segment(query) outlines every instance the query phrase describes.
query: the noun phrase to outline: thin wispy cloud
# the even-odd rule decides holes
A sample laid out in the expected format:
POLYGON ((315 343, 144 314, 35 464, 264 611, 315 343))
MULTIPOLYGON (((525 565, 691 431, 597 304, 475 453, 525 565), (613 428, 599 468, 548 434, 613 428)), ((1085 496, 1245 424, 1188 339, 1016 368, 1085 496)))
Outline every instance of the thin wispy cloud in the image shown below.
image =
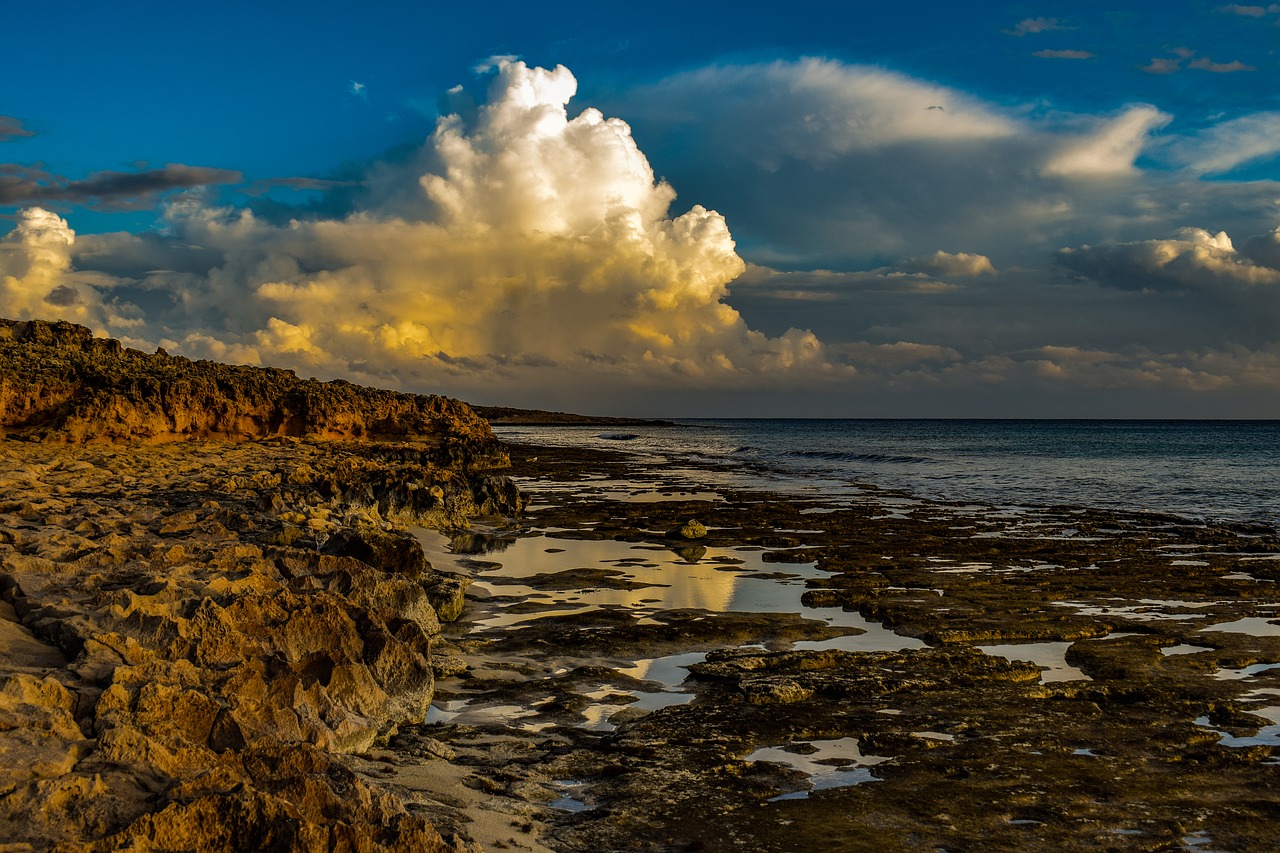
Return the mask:
POLYGON ((10 141, 15 139, 31 137, 35 135, 33 132, 25 128, 20 120, 16 118, 8 116, 0 115, 0 142, 10 141))
POLYGON ((1070 49, 1063 49, 1059 50, 1042 50, 1033 52, 1032 55, 1039 58, 1052 59, 1058 59, 1081 60, 1094 58, 1095 54, 1089 51, 1070 49))
POLYGON ((1019 37, 1047 32, 1070 30, 1075 28, 1064 24, 1056 18, 1037 17, 1024 19, 1011 28, 1002 31, 1006 34, 1019 37))
POLYGON ((1260 18, 1270 15, 1280 14, 1280 4, 1271 4, 1267 6, 1231 4, 1219 7, 1217 11, 1227 14, 1245 17, 1260 18))
POLYGON ((1201 57, 1189 63, 1188 68, 1206 71, 1213 73, 1231 73, 1247 71, 1257 71, 1256 67, 1248 65, 1238 60, 1225 63, 1214 62, 1209 57, 1201 57))
POLYGON ((1172 74, 1187 68, 1215 73, 1231 73, 1249 71, 1257 71, 1256 67, 1244 63, 1238 60, 1224 63, 1215 62, 1207 56, 1196 56, 1196 51, 1182 47, 1173 49, 1173 57, 1153 58, 1148 65, 1140 66, 1140 70, 1155 74, 1172 74))

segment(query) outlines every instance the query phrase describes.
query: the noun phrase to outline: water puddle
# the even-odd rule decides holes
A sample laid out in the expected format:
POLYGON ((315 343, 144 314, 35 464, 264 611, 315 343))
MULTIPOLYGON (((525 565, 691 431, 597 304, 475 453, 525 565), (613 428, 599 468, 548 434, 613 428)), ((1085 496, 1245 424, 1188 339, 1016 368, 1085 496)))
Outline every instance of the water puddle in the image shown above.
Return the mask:
MULTIPOLYGON (((608 611, 629 616, 635 625, 661 625, 655 616, 668 610, 701 610, 717 613, 792 614, 850 633, 825 639, 794 642, 798 650, 895 651, 925 648, 924 641, 899 635, 854 611, 836 607, 805 607, 801 600, 810 579, 828 577, 811 562, 769 562, 770 551, 756 547, 711 548, 693 543, 674 542, 665 545, 609 540, 573 539, 550 534, 564 531, 541 530, 519 537, 494 529, 447 537, 437 531, 414 529, 434 567, 464 573, 474 578, 472 588, 483 594, 470 605, 470 636, 525 630, 544 619, 608 611)), ((656 658, 615 659, 611 664, 623 678, 573 690, 589 701, 578 725, 596 731, 612 731, 616 714, 625 711, 627 717, 691 701, 694 695, 683 688, 689 666, 705 659, 705 652, 684 652, 656 658)), ((531 707, 481 706, 443 702, 433 706, 428 722, 482 723, 506 720, 527 731, 552 725, 528 720, 538 712, 531 707)))
POLYGON ((1237 737, 1213 728, 1207 715, 1197 718, 1193 724, 1206 728, 1220 736, 1219 744, 1231 748, 1242 748, 1258 746, 1280 746, 1280 706, 1270 706, 1262 708, 1250 709, 1250 713, 1271 721, 1271 725, 1261 726, 1255 735, 1237 737))
POLYGON ((577 813, 590 810, 595 807, 580 798, 590 786, 590 782, 583 780, 553 780, 552 786, 562 795, 549 803, 550 808, 571 813, 577 813))
POLYGON ((1214 673, 1214 677, 1219 680, 1242 680, 1251 677, 1260 673, 1280 668, 1280 663, 1260 663, 1245 667, 1241 669, 1219 669, 1214 673))
POLYGON ((863 755, 857 738, 846 737, 833 740, 797 741, 781 746, 757 749, 743 760, 749 763, 768 762, 785 765, 808 775, 808 789, 782 794, 771 798, 769 802, 807 798, 813 791, 850 786, 877 780, 867 768, 891 760, 887 757, 863 755))
POLYGON ((1030 661, 1042 670, 1041 683, 1083 680, 1092 680, 1084 672, 1066 662, 1065 657, 1067 650, 1073 643, 1062 642, 1024 643, 978 646, 979 650, 986 654, 1003 657, 1009 660, 1030 661))
POLYGON ((1216 632, 1249 634, 1255 636, 1280 636, 1280 624, 1273 620, 1277 617, 1271 616, 1269 617, 1247 617, 1229 622, 1212 624, 1202 627, 1199 632, 1216 632))
POLYGON ((1212 647, 1200 646, 1185 643, 1161 648, 1161 652, 1165 657, 1169 656, 1198 653, 1204 651, 1212 651, 1212 647))
MULTIPOLYGON (((1079 615, 1103 618, 1123 618, 1133 621, 1144 622, 1164 620, 1174 620, 1178 621, 1203 619, 1207 618, 1206 614, 1191 611, 1216 605, 1223 602, 1197 602, 1155 599, 1141 599, 1134 603, 1118 604, 1114 605, 1071 601, 1054 602, 1055 606, 1070 607, 1076 610, 1079 615)), ((1128 598, 1114 600, 1129 602, 1128 598)))

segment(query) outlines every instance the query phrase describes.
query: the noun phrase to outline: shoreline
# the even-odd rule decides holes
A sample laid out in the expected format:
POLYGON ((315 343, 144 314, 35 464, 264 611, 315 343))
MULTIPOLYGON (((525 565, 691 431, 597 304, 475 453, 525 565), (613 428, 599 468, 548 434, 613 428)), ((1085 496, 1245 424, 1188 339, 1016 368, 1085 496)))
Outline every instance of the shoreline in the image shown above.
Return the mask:
POLYGON ((516 529, 488 531, 489 543, 467 540, 461 560, 489 590, 474 597, 462 620, 482 623, 454 639, 471 669, 439 682, 437 722, 402 729, 392 747, 410 751, 419 736, 448 744, 506 807, 536 811, 544 843, 556 850, 625 849, 639 837, 660 849, 754 850, 951 848, 1016 849, 1166 849, 1200 833, 1225 849, 1266 850, 1280 815, 1280 798, 1256 793, 1276 788, 1280 735, 1271 734, 1280 688, 1280 605, 1277 537, 1167 516, 1057 506, 1010 513, 917 500, 886 512, 874 493, 846 506, 824 505, 824 498, 711 488, 722 500, 654 500, 638 500, 626 490, 662 494, 665 472, 616 452, 510 445, 514 475, 533 503, 516 529), (734 579, 773 574, 783 584, 816 559, 818 577, 803 571, 805 623, 733 609, 665 609, 642 564, 622 557, 624 547, 668 573, 725 554, 766 557, 770 565, 742 572, 722 563, 716 569, 734 579), (832 607, 919 642, 920 648, 890 651, 821 648, 836 639, 815 615, 832 607), (548 600, 637 584, 634 603, 560 613, 548 600), (635 658, 683 659, 692 674, 683 684, 635 678, 635 658), (693 544, 705 554, 682 559, 668 532, 692 516, 708 528, 693 544), (537 551, 565 554, 563 567, 532 574, 528 561, 537 551), (1248 618, 1276 634, 1256 637, 1232 626, 1248 618), (502 742, 506 759, 496 764, 481 745, 502 742), (493 614, 538 619, 504 626, 493 614), (1080 785, 1107 798, 1081 800, 1080 785))
POLYGON ((33 849, 106 849, 118 833, 211 832, 210 808, 236 814, 268 839, 286 815, 328 838, 359 837, 378 850, 412 842, 424 849, 606 850, 646 846, 670 850, 1051 849, 1171 849, 1202 837, 1227 850, 1265 850, 1280 820, 1280 539, 1271 531, 1075 506, 1010 510, 930 501, 868 487, 840 496, 732 488, 713 475, 701 483, 618 450, 507 444, 512 476, 529 498, 522 517, 485 517, 478 486, 466 511, 435 517, 452 535, 416 533, 432 563, 419 578, 392 560, 418 560, 400 537, 417 521, 391 512, 335 514, 329 499, 303 500, 345 452, 370 461, 366 471, 381 482, 397 463, 395 445, 275 443, 60 447, 8 442, 0 555, 6 580, 0 638, 12 652, 0 691, 23 739, 0 742, 10 761, 0 830, 33 849), (200 670, 233 651, 251 662, 262 650, 291 662, 283 675, 267 667, 256 719, 278 727, 270 692, 288 683, 335 736, 320 746, 243 738, 253 719, 200 670), (343 621, 262 621, 265 602, 311 614, 324 600, 376 627, 344 636, 343 621), (369 527, 396 533, 374 554, 350 539, 346 557, 319 555, 317 535, 369 527), (59 811, 30 826, 34 790, 79 792, 79 830, 59 811), (414 665, 403 627, 421 592, 434 596, 415 620, 427 643, 414 665), (190 621, 210 599, 237 615, 219 634, 190 621), (335 778, 359 795, 345 804, 326 798, 335 778), (241 741, 228 736, 229 710, 241 715, 241 741), (175 701, 177 729, 154 710, 175 701))

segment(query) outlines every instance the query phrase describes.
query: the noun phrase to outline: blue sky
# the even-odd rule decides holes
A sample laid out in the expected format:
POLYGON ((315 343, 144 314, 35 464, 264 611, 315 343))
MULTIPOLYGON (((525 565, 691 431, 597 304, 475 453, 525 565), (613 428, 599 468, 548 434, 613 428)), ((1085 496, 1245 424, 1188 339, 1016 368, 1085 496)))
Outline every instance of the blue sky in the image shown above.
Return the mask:
POLYGON ((0 254, 0 314, 68 317, 145 347, 246 361, 495 403, 635 414, 1280 417, 1280 5, 1215 3, 795 4, 655 3, 640 9, 593 3, 452 5, 381 3, 225 3, 175 15, 171 3, 62 3, 57 23, 34 5, 6 10, 8 79, 0 88, 0 254))

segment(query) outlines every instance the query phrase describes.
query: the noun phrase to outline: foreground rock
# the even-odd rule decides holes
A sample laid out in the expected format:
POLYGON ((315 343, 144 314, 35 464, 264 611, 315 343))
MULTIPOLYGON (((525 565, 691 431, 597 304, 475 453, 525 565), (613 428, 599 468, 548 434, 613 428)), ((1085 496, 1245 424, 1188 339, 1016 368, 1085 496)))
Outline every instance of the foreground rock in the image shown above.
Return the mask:
MULTIPOLYGON (((441 625, 430 598, 437 585, 454 582, 426 565, 416 541, 387 527, 386 514, 408 519, 415 491, 400 495, 365 476, 379 458, 377 448, 244 444, 75 448, 8 442, 0 446, 0 589, 7 603, 8 666, 0 671, 0 837, 43 849, 56 842, 68 849, 115 849, 128 839, 145 840, 144 849, 223 849, 232 835, 248 850, 260 843, 278 849, 446 849, 429 825, 346 770, 336 755, 366 750, 399 723, 423 719, 433 693, 432 647, 441 625)), ((457 500, 469 510, 516 511, 514 492, 505 501, 462 491, 457 500)), ((424 507, 428 518, 454 517, 447 492, 443 508, 424 507)), ((394 480, 394 465, 377 469, 394 480)))
POLYGON ((510 481, 488 470, 506 459, 486 425, 462 403, 296 380, 287 374, 149 356, 94 339, 78 326, 0 322, 0 418, 12 437, 0 449, 0 850, 467 850, 406 809, 401 799, 352 771, 354 758, 408 722, 422 721, 433 696, 440 619, 455 617, 462 580, 434 570, 402 524, 453 526, 478 513, 517 514, 522 500, 510 481), (373 434, 412 439, 390 443, 318 442, 317 437, 373 434), (211 436, 272 441, 136 443, 211 436))

